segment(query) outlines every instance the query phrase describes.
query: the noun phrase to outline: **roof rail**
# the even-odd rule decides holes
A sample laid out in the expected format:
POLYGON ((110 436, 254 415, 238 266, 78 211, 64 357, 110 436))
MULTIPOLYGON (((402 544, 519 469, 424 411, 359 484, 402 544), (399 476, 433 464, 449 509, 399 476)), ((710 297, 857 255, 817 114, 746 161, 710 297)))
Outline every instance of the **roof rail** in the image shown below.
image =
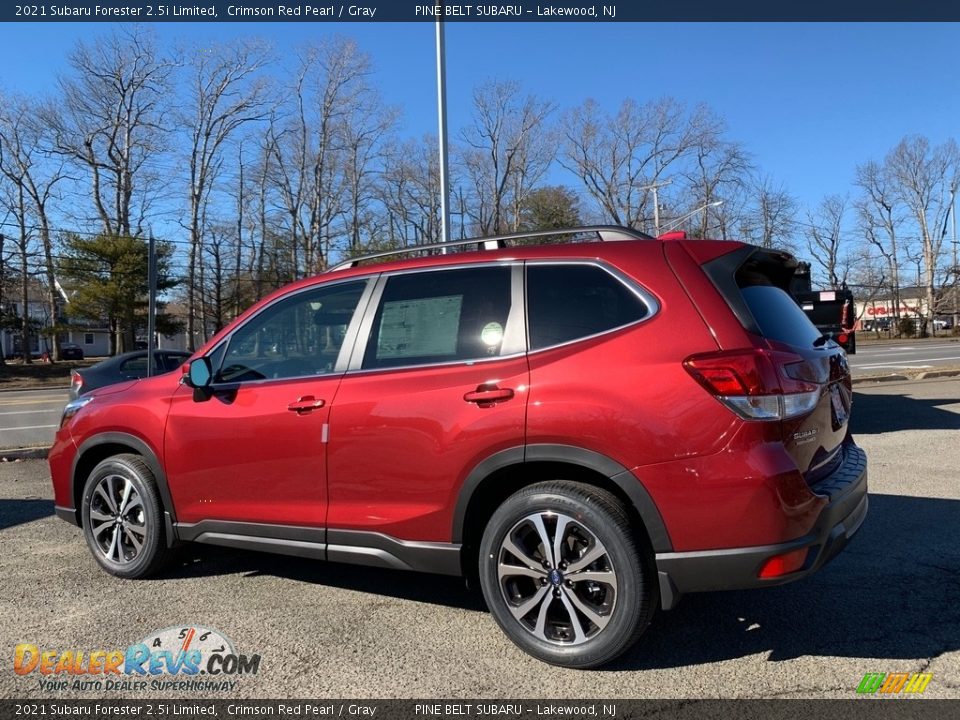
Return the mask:
POLYGON ((332 272, 358 266, 362 262, 401 255, 412 254, 427 251, 475 245, 478 251, 508 248, 507 241, 534 238, 592 234, 602 241, 651 240, 657 239, 636 229, 611 225, 596 225, 570 228, 507 234, 487 237, 478 237, 448 242, 417 245, 359 256, 342 262, 327 271, 332 272))

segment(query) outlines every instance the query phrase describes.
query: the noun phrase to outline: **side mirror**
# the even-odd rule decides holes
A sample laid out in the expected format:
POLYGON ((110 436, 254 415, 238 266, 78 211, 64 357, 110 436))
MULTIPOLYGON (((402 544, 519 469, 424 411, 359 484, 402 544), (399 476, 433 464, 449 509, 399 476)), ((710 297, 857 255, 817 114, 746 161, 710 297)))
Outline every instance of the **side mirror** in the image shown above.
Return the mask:
POLYGON ((205 389, 209 387, 212 381, 212 367, 209 358, 205 357, 200 357, 190 362, 187 368, 186 377, 188 385, 195 389, 205 389))

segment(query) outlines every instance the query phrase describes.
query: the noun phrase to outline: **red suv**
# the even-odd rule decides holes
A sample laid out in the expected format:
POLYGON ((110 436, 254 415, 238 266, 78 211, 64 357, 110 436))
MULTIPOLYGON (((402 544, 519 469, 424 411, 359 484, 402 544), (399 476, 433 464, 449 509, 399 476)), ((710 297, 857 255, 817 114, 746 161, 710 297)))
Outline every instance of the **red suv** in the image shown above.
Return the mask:
POLYGON ((655 239, 620 227, 536 234, 589 241, 510 246, 517 235, 416 248, 427 256, 374 264, 371 255, 284 288, 252 307, 195 354, 183 372, 106 387, 69 403, 49 457, 58 516, 81 527, 96 561, 111 574, 137 579, 156 572, 177 542, 192 541, 342 562, 476 577, 496 621, 516 644, 539 659, 564 666, 591 667, 610 661, 638 639, 658 606, 668 610, 687 592, 774 585, 808 576, 837 554, 863 522, 867 508, 866 460, 847 430, 852 388, 844 351, 819 333, 786 291, 796 263, 790 255, 737 242, 655 239))

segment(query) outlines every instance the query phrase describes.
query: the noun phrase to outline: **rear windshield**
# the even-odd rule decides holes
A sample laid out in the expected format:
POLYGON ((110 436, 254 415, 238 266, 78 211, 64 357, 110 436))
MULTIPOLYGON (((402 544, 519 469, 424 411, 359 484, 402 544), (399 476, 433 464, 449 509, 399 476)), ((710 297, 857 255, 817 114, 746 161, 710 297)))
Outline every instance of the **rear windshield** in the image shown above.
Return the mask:
POLYGON ((742 295, 760 330, 766 338, 788 344, 795 347, 810 347, 821 334, 789 294, 782 289, 772 285, 752 285, 740 288, 742 295))

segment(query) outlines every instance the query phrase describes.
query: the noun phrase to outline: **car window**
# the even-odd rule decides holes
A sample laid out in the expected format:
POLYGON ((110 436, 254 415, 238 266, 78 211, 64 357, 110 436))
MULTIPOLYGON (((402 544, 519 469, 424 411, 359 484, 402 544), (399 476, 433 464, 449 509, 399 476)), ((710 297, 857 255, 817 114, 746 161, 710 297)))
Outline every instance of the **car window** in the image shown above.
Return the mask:
POLYGON ((532 264, 527 266, 527 305, 530 349, 535 350, 590 336, 637 321, 650 314, 646 304, 620 280, 596 265, 575 264, 538 265, 532 264))
POLYGON ((189 355, 171 354, 160 354, 158 365, 161 369, 161 372, 167 372, 175 370, 181 366, 189 357, 189 355))
MULTIPOLYGON (((798 347, 809 347, 818 340, 821 334, 791 296, 782 289, 771 285, 753 285, 741 288, 741 292, 764 337, 786 343, 798 347)), ((834 322, 839 324, 840 310, 838 305, 834 322)))
POLYGON ((367 281, 361 280, 300 292, 276 303, 251 318, 231 336, 217 378, 219 382, 230 382, 321 375, 333 372, 350 321, 355 311, 367 281))
POLYGON ((147 372, 147 356, 142 356, 131 358, 121 363, 120 370, 122 374, 134 377, 145 377, 147 372))
POLYGON ((388 278, 374 320, 362 365, 365 369, 480 359, 498 356, 501 352, 511 306, 511 270, 507 265, 403 274, 388 278))

